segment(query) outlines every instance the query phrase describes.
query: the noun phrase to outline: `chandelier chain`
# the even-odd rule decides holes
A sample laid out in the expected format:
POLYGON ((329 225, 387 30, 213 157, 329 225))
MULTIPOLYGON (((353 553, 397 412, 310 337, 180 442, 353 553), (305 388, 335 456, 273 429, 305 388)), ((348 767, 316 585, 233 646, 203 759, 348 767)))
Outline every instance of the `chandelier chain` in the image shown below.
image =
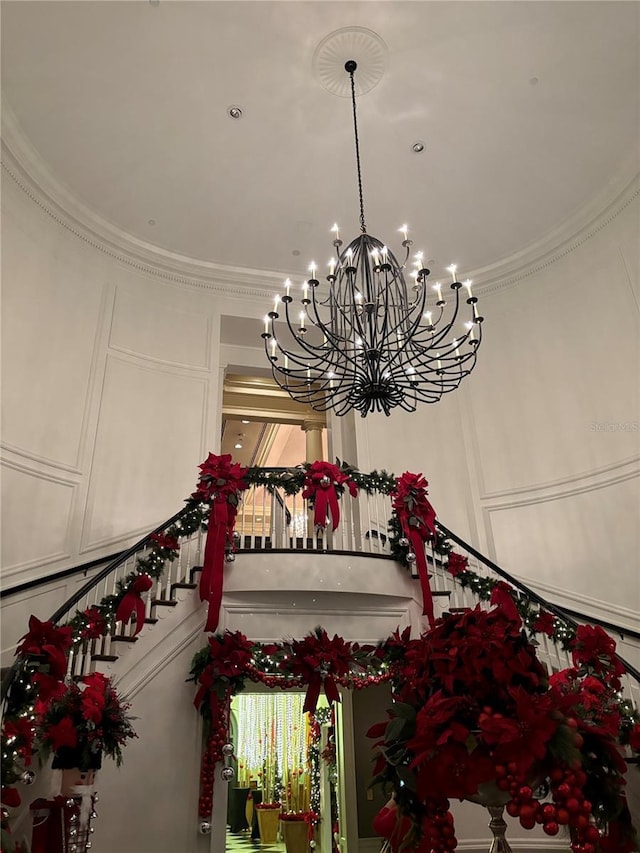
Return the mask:
POLYGON ((351 89, 354 127, 355 148, 359 196, 360 214, 360 226, 362 234, 366 233, 366 228, 364 212, 364 206, 362 182, 359 142, 356 109, 356 101, 354 73, 355 69, 349 69, 351 89))

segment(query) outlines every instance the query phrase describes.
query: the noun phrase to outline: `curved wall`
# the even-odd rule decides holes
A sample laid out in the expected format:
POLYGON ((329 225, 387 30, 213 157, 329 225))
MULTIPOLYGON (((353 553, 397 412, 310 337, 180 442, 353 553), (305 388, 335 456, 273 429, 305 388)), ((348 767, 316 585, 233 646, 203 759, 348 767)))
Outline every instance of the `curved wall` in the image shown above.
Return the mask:
MULTIPOLYGON (((256 346, 220 347, 221 317, 261 317, 270 287, 268 275, 242 286, 212 271, 207 280, 173 274, 132 260, 74 221, 34 188, 11 159, 3 181, 3 473, 4 509, 2 579, 7 586, 113 552, 175 511, 193 487, 198 462, 218 445, 221 383, 225 363, 263 364, 256 346)), ((519 278, 506 285, 480 287, 486 332, 477 368, 454 395, 415 413, 333 422, 333 451, 362 469, 421 470, 430 479, 432 500, 443 522, 543 592, 597 614, 606 609, 622 622, 634 622, 640 605, 635 522, 638 504, 638 193, 630 191, 557 255, 518 271, 519 278)))
POLYGON ((391 421, 379 416, 356 422, 359 446, 366 449, 362 462, 398 471, 418 466, 430 482, 432 500, 443 522, 517 576, 560 603, 637 627, 640 608, 640 576, 637 569, 640 542, 638 531, 640 438, 638 373, 639 359, 639 204, 637 196, 627 199, 552 260, 506 287, 481 294, 485 336, 475 371, 449 398, 411 414, 394 414, 391 421))

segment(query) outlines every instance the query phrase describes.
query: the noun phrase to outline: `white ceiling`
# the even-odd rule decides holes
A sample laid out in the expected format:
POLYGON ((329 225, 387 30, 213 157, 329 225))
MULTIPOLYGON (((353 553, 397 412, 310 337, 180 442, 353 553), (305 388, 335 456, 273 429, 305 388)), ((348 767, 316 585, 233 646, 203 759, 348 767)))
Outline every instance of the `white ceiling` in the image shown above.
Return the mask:
POLYGON ((358 100, 366 210, 369 231, 394 247, 400 225, 409 222, 416 248, 424 248, 435 272, 455 260, 463 271, 491 264, 536 242, 590 202, 637 163, 640 119, 638 96, 639 4, 634 2, 274 2, 190 2, 6 2, 2 3, 2 98, 52 174, 93 211, 134 237, 189 257, 239 267, 304 273, 311 258, 324 265, 331 253, 330 226, 337 220, 346 239, 357 236, 358 218, 350 103, 324 90, 311 69, 314 49, 329 32, 358 25, 375 31, 388 46, 387 71, 378 86, 358 100), (232 122, 225 111, 234 103, 244 108, 243 119, 232 122), (410 150, 418 138, 427 144, 420 156, 410 150))

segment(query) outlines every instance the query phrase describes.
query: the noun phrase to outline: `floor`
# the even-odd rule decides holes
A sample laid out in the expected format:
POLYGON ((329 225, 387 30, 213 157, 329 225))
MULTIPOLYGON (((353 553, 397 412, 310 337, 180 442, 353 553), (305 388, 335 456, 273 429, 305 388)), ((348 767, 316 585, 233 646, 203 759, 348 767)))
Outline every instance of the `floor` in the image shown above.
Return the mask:
POLYGON ((264 844, 258 839, 251 839, 249 832, 230 833, 227 829, 225 853, 259 853, 284 853, 285 847, 284 842, 278 842, 271 844, 264 844))

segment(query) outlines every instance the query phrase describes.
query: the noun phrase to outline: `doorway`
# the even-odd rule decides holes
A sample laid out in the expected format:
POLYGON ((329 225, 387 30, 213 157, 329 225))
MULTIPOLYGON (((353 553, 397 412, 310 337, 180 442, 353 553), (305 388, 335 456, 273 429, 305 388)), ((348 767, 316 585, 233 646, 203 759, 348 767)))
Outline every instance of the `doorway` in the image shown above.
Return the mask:
POLYGON ((231 707, 231 732, 235 750, 234 758, 235 780, 229 789, 227 816, 226 853, 239 853, 258 849, 270 853, 284 853, 287 849, 288 821, 276 821, 276 815, 290 813, 305 815, 307 828, 315 843, 315 853, 336 853, 339 835, 337 752, 337 738, 334 714, 322 696, 314 716, 303 712, 305 694, 301 692, 271 690, 257 693, 243 692, 234 697, 231 707))

